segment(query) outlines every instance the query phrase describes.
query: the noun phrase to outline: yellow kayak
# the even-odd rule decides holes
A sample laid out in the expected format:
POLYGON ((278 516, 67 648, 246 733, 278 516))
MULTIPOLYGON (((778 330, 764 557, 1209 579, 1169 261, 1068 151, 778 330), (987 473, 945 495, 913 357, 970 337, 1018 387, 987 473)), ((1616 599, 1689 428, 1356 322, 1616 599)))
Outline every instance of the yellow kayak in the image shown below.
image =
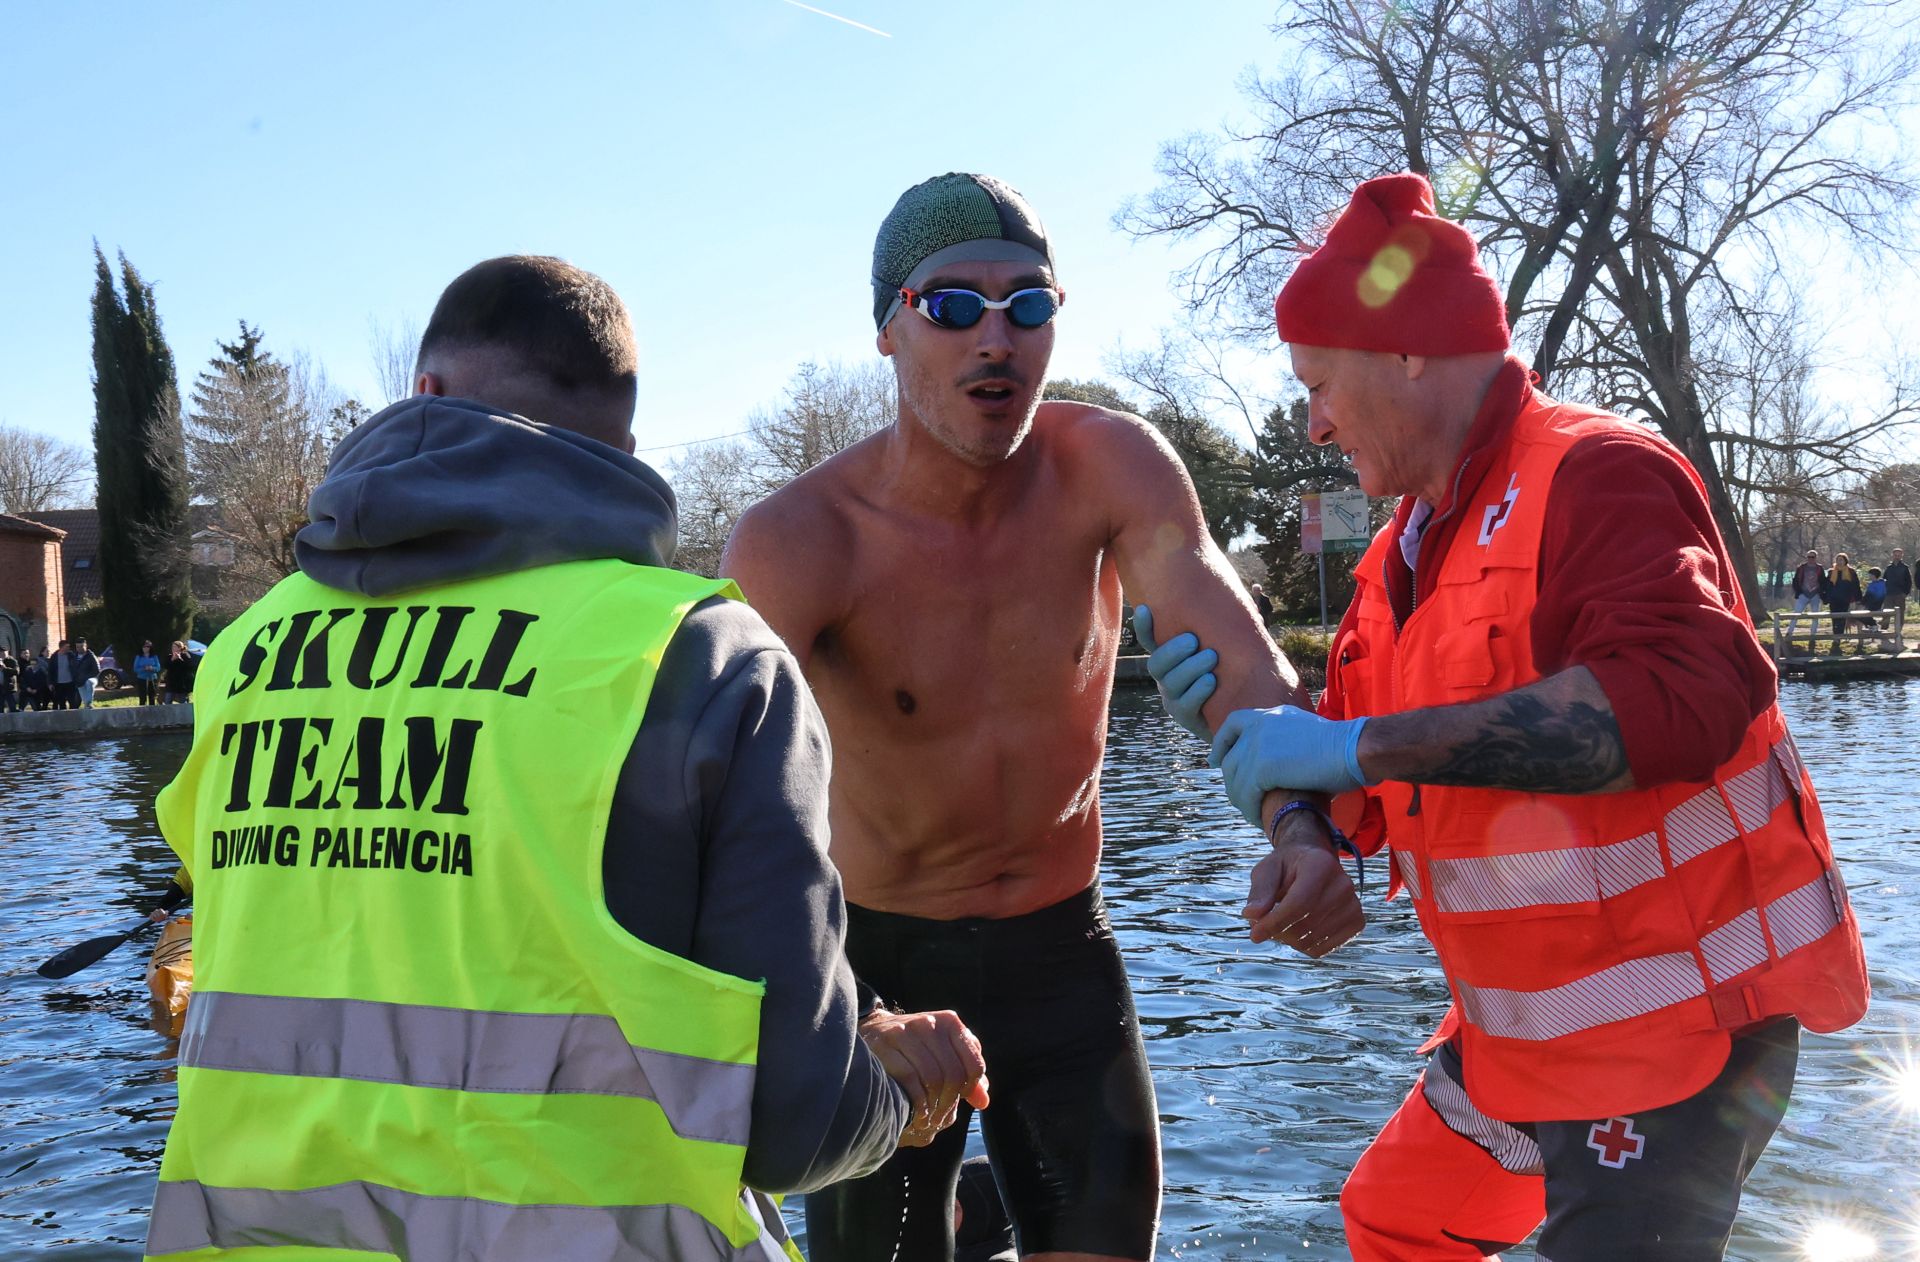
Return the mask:
POLYGON ((179 1037, 192 990, 193 970, 191 953, 192 918, 189 914, 171 918, 163 927, 161 936, 151 955, 146 972, 146 980, 152 997, 156 1027, 163 1027, 173 1037, 179 1037))

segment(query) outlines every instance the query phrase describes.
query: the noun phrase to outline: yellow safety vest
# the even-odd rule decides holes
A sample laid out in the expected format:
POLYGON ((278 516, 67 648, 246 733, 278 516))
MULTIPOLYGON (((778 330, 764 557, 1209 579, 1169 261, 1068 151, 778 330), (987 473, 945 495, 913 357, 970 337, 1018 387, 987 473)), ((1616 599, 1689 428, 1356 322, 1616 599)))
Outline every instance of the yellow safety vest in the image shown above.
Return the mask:
POLYGON ((179 1108, 165 1150, 146 1252, 150 1258, 401 1259, 411 1262, 797 1259, 773 1204, 742 1186, 763 984, 719 973, 643 943, 617 925, 604 904, 601 860, 610 806, 665 648, 688 609, 733 585, 610 560, 568 563, 384 598, 344 594, 297 575, 282 582, 218 638, 199 673, 194 750, 157 803, 162 830, 190 870, 196 896, 196 990, 179 1050, 179 1108))

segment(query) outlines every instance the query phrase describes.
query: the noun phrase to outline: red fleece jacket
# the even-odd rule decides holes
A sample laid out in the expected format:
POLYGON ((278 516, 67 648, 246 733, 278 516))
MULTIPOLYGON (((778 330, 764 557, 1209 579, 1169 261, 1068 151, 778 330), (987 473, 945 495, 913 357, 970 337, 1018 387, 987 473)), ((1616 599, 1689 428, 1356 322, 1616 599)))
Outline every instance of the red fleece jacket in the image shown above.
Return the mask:
MULTIPOLYGON (((1777 696, 1777 673, 1750 624, 1733 610, 1737 580, 1706 500, 1693 483, 1683 455, 1652 431, 1632 427, 1580 440, 1563 458, 1550 492, 1540 563, 1538 600, 1531 621, 1533 654, 1542 677, 1582 664, 1593 673, 1612 705, 1636 782, 1642 787, 1704 779, 1735 752, 1746 728, 1777 696)), ((1510 359, 1489 389, 1465 445, 1453 487, 1470 495, 1532 388, 1525 365, 1510 359)), ((1419 556, 1422 571, 1435 570, 1461 528, 1446 502, 1428 525, 1419 556)), ((1396 614, 1404 622, 1414 597, 1413 573, 1396 548, 1389 550, 1385 580, 1396 614)), ((1391 527, 1397 539, 1415 503, 1411 496, 1402 502, 1391 527)))

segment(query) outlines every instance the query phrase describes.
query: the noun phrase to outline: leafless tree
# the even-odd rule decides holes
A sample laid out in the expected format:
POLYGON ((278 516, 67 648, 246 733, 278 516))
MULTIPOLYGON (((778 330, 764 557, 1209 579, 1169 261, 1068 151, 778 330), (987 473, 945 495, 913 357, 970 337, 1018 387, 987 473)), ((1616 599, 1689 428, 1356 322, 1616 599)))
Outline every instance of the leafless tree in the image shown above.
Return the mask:
POLYGON ((0 425, 0 512, 11 514, 33 513, 84 504, 92 497, 92 461, 87 452, 45 434, 12 425, 0 425))
POLYGON ((413 317, 406 317, 391 325, 380 319, 369 317, 369 351, 377 386, 383 397, 384 404, 389 405, 414 395, 415 373, 422 330, 413 317))
POLYGON ((1712 323, 1760 312, 1774 276, 1795 276, 1797 251, 1892 256, 1902 250, 1916 181, 1888 117, 1915 77, 1916 58, 1898 3, 1820 0, 1292 0, 1275 28, 1287 49, 1288 69, 1247 84, 1262 123, 1251 130, 1181 139, 1162 149, 1159 188, 1121 210, 1118 222, 1136 234, 1201 237, 1210 247, 1184 274, 1191 303, 1244 335, 1268 337, 1270 302, 1300 249, 1312 246, 1360 179, 1405 168, 1429 175, 1445 212, 1472 225, 1506 282, 1507 315, 1549 385, 1655 423, 1697 466, 1757 609, 1745 536, 1718 461, 1743 418, 1708 410, 1730 391, 1715 376, 1712 323))
POLYGON ((794 372, 782 401, 749 417, 753 438, 761 457, 766 490, 771 490, 869 434, 892 425, 897 413, 897 390, 893 372, 879 361, 851 366, 832 361, 806 361, 794 372))
POLYGON ((725 542, 739 516, 762 497, 856 441, 892 424, 898 408, 894 374, 882 363, 848 366, 832 361, 806 361, 791 376, 781 400, 752 412, 746 437, 741 441, 703 442, 691 446, 665 469, 678 499, 680 526, 677 566, 704 574, 715 574, 725 542))
POLYGON ((676 567, 711 577, 717 575, 724 546, 738 519, 765 493, 759 459, 750 445, 739 441, 722 441, 692 446, 666 467, 666 477, 674 489, 679 509, 678 549, 675 561, 676 567))

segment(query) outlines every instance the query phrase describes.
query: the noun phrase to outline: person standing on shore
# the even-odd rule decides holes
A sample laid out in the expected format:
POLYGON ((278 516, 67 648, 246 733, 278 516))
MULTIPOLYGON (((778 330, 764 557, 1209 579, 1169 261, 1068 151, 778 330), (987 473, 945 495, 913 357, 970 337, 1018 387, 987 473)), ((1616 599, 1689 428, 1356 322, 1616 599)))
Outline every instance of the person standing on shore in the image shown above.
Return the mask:
POLYGON ((9 648, 0 647, 0 713, 12 713, 21 709, 21 695, 19 689, 20 662, 15 658, 9 648))
POLYGON ((69 641, 62 639, 46 665, 52 700, 52 708, 61 710, 79 707, 77 668, 74 655, 69 641))
POLYGON ((1816 550, 1809 548, 1801 565, 1796 569, 1793 581, 1794 613, 1803 612, 1818 608, 1825 598, 1827 578, 1825 569, 1821 564, 1816 550))
MULTIPOLYGON (((1128 983, 1096 881, 1102 838, 1098 788, 1121 613, 1120 591, 1154 603, 1162 636, 1197 627, 1234 656, 1214 706, 1304 700, 1296 675, 1267 637, 1225 557, 1211 541, 1192 486, 1167 442, 1139 419, 1076 403, 1040 401, 1063 299, 1050 241, 1031 205, 1003 181, 953 172, 909 188, 880 225, 871 270, 877 345, 898 376, 898 421, 803 474, 741 517, 721 562, 802 664, 834 735, 833 854, 849 892, 849 959, 878 1002, 954 1009, 980 1037, 995 1093, 981 1127, 1026 1259, 1147 1259, 1154 1250, 1161 1170, 1153 1090, 1128 983)), ((952 1204, 966 1136, 964 1117, 930 1149, 902 1153, 875 1174, 808 1196, 809 1248, 816 1262, 943 1262, 954 1254, 952 1204)), ((1255 930, 1319 956, 1362 926, 1358 902, 1323 833, 1305 830, 1278 793, 1269 804, 1276 866, 1293 875, 1305 913, 1255 930)))
POLYGON ((93 708, 95 691, 101 670, 98 657, 89 649, 87 640, 83 637, 78 640, 74 651, 77 701, 80 708, 93 708))
POLYGON ((1906 561, 1903 549, 1895 548, 1892 552, 1892 558, 1885 570, 1886 597, 1891 607, 1898 609, 1905 604, 1913 590, 1913 580, 1911 570, 1906 561))
POLYGON ((20 659, 20 703, 23 710, 41 711, 50 708, 51 687, 45 663, 37 659, 31 649, 23 649, 20 659))
POLYGON ((873 1169, 901 1143, 925 1143, 953 1118, 916 1105, 921 1082, 951 1080, 985 1103, 978 1048, 950 1012, 903 1017, 888 1049, 923 1070, 904 1085, 856 1033, 854 981, 841 952, 842 896, 826 850, 827 735, 792 659, 730 584, 668 569, 677 533, 672 491, 632 454, 637 352, 626 307, 602 279, 556 258, 517 256, 482 262, 453 280, 436 305, 420 345, 415 394, 358 426, 335 450, 294 546, 299 569, 243 614, 208 649, 193 751, 156 806, 161 829, 188 866, 196 900, 195 991, 181 1044, 180 1103, 162 1163, 147 1250, 150 1256, 262 1244, 405 1258, 798 1260, 769 1194, 805 1190, 873 1169), (268 729, 312 755, 266 758, 268 729))
MULTIPOLYGON (((1844 552, 1836 552, 1831 570, 1827 573, 1824 595, 1830 614, 1845 614, 1863 599, 1863 586, 1857 569, 1851 565, 1849 555, 1844 552)), ((1834 652, 1839 652, 1844 634, 1855 620, 1843 617, 1833 617, 1831 621, 1831 638, 1834 652)))
POLYGON ((1271 600, 1264 593, 1261 585, 1256 583, 1251 586, 1250 594, 1263 627, 1270 623, 1274 614, 1274 607, 1271 600))
POLYGON ((164 702, 168 704, 183 703, 190 701, 194 686, 198 663, 182 641, 176 641, 171 644, 168 657, 162 667, 163 695, 164 702))
POLYGON ((133 660, 133 671, 137 686, 140 705, 145 706, 158 704, 158 687, 162 664, 151 641, 144 641, 140 653, 133 660))
POLYGON ((1357 1262, 1472 1261, 1522 1242, 1544 1221, 1536 1251, 1559 1262, 1702 1262, 1723 1256, 1746 1177, 1779 1124, 1794 1082, 1801 1027, 1832 1033, 1860 1019, 1869 995, 1861 942, 1812 786, 1776 701, 1777 675, 1758 641, 1698 476, 1676 449, 1646 428, 1542 395, 1510 348, 1502 298, 1466 229, 1439 217, 1424 178, 1401 174, 1363 183, 1319 250, 1298 265, 1276 300, 1276 325, 1309 396, 1309 437, 1345 452, 1369 495, 1400 495, 1400 507, 1356 567, 1356 594, 1333 640, 1320 713, 1288 707, 1229 715, 1213 743, 1229 796, 1245 812, 1274 786, 1333 793, 1364 851, 1392 848, 1392 887, 1408 890, 1453 996, 1420 1081, 1356 1166, 1341 1195, 1349 1245, 1357 1262))

